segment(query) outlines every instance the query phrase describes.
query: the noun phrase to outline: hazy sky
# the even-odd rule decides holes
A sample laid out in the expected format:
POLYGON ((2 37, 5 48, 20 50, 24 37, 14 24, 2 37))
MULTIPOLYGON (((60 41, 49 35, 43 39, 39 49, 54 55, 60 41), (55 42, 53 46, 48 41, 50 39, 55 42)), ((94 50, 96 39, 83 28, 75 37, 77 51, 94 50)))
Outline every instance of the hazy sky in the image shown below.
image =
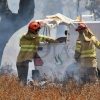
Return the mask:
POLYGON ((21 0, 7 0, 8 2, 8 4, 10 9, 13 13, 17 13, 19 8, 19 1, 21 0))
MULTIPOLYGON (((76 9, 75 11, 76 7, 76 0, 70 0, 72 1, 68 0, 65 0, 67 1, 61 0, 66 3, 64 3, 65 5, 63 8, 63 14, 68 17, 72 18, 72 19, 76 17, 76 9), (70 8, 70 5, 74 5, 72 6, 70 8), (73 10, 73 14, 72 12, 73 10)), ((41 16, 43 15, 39 13, 43 12, 42 11, 43 5, 44 7, 44 2, 45 0, 44 1, 40 0, 38 2, 35 0, 34 0, 35 2, 35 12, 34 19, 39 18, 43 18, 41 16), (37 7, 40 6, 40 8, 37 7)), ((14 13, 17 13, 19 8, 19 1, 21 0, 7 0, 8 2, 9 9, 14 13)), ((86 3, 85 5, 85 1, 86 0, 80 2, 80 4, 79 13, 84 14, 89 14, 89 10, 88 12, 85 8, 86 3)))

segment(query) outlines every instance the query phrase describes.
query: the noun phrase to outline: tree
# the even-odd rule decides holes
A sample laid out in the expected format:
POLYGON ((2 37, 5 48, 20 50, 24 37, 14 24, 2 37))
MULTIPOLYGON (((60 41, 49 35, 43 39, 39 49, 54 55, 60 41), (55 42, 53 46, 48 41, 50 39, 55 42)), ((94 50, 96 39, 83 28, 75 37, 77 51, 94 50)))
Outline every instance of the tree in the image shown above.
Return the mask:
POLYGON ((0 24, 0 63, 1 65, 1 61, 4 48, 6 45, 6 44, 12 35, 19 29, 24 26, 28 23, 29 23, 29 21, 33 18, 34 14, 34 10, 35 6, 34 4, 34 0, 20 0, 18 13, 16 14, 11 12, 11 10, 9 9, 7 0, 0 0, 0 19, 1 17, 0 24))
POLYGON ((80 15, 79 14, 79 12, 80 2, 82 0, 77 0, 76 8, 77 6, 76 16, 80 15))
POLYGON ((100 18, 100 0, 87 0, 85 8, 90 11, 90 14, 92 14, 93 12, 94 16, 95 21, 96 20, 100 18))

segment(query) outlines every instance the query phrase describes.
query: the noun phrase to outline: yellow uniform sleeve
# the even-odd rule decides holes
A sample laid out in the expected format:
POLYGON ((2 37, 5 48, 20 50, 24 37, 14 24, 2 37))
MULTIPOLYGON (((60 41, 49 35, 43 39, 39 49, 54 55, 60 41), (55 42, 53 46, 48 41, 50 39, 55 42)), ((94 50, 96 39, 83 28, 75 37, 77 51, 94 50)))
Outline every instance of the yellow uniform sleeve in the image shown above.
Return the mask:
POLYGON ((100 43, 98 39, 94 36, 92 36, 92 40, 93 40, 95 46, 99 49, 100 49, 100 43))
POLYGON ((55 43, 59 43, 59 42, 51 37, 46 36, 42 35, 39 35, 39 41, 42 42, 46 42, 55 43))
POLYGON ((81 53, 80 54, 81 50, 81 41, 79 40, 77 40, 76 43, 75 53, 74 58, 77 59, 79 58, 81 53))

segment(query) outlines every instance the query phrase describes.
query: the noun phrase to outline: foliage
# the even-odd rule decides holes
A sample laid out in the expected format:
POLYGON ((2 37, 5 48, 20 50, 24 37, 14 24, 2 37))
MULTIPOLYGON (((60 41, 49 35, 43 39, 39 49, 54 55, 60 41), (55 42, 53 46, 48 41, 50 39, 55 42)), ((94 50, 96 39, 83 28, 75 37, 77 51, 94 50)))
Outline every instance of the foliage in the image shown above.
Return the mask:
POLYGON ((85 8, 90 11, 91 15, 93 12, 94 16, 95 21, 96 20, 100 18, 100 0, 88 0, 86 3, 86 4, 85 8))
POLYGON ((76 6, 77 10, 77 14, 76 14, 78 17, 79 13, 78 15, 79 11, 80 3, 81 0, 77 0, 76 6))
POLYGON ((8 77, 10 76, 7 74, 3 75, 5 76, 0 75, 0 100, 100 100, 100 84, 99 82, 95 83, 88 84, 82 85, 84 84, 78 85, 75 81, 74 83, 73 79, 69 79, 68 83, 67 81, 65 86, 61 85, 59 84, 61 83, 56 83, 56 85, 51 85, 51 83, 49 83, 45 84, 45 88, 39 86, 35 81, 29 82, 27 86, 23 86, 22 84, 18 82, 18 78, 17 77, 13 75, 12 77, 8 77))

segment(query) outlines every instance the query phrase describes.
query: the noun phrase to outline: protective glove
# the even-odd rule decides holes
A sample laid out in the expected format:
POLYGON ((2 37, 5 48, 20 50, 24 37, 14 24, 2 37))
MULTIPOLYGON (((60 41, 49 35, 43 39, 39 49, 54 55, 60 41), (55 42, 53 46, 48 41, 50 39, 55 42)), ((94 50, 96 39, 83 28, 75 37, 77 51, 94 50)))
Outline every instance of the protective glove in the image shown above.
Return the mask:
POLYGON ((75 58, 75 61, 78 62, 80 60, 77 58, 75 58))
POLYGON ((80 53, 76 51, 75 52, 74 58, 76 62, 77 61, 78 62, 80 57, 80 53))

